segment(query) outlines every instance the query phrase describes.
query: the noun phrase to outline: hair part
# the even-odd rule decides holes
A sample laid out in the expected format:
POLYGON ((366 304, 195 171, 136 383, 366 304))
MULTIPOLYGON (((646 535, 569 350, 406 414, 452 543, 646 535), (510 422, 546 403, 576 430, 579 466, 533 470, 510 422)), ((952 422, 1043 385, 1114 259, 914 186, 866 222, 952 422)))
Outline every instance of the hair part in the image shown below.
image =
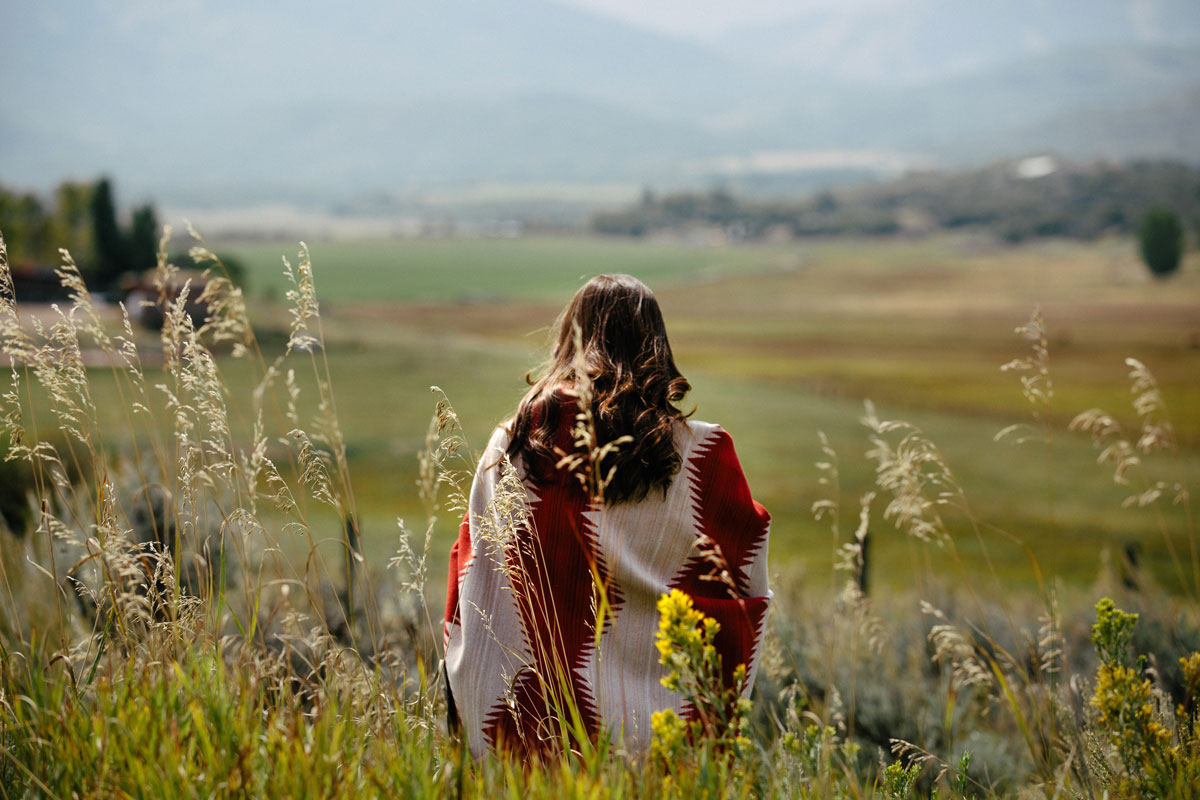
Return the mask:
POLYGON ((557 335, 543 376, 531 384, 511 424, 511 440, 506 453, 515 463, 519 457, 525 465, 526 478, 536 483, 552 480, 562 454, 576 451, 564 413, 569 410, 573 419, 576 400, 569 392, 579 383, 578 370, 585 369, 591 384, 591 402, 597 447, 627 435, 633 440, 607 455, 599 466, 602 475, 613 475, 603 494, 609 504, 641 500, 654 488, 666 492, 682 463, 674 442, 675 426, 688 416, 675 407, 692 387, 676 367, 659 305, 650 289, 633 276, 620 274, 595 276, 580 288, 556 321, 557 335))

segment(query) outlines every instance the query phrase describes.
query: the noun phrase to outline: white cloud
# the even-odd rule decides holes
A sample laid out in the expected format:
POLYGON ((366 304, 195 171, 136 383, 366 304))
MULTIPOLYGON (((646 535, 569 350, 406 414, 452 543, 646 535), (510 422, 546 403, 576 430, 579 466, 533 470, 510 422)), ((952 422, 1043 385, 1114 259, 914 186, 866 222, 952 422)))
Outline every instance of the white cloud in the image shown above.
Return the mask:
POLYGON ((1158 21, 1158 12, 1157 3, 1152 0, 1134 0, 1129 7, 1129 16, 1140 39, 1153 40, 1160 36, 1158 21))
MULTIPOLYGON (((811 11, 845 8, 845 0, 649 0, 557 0, 565 4, 583 8, 636 25, 690 38, 714 38, 738 26, 761 24, 797 17, 811 11)), ((901 4, 902 0, 859 0, 856 4, 860 9, 891 7, 901 4)))

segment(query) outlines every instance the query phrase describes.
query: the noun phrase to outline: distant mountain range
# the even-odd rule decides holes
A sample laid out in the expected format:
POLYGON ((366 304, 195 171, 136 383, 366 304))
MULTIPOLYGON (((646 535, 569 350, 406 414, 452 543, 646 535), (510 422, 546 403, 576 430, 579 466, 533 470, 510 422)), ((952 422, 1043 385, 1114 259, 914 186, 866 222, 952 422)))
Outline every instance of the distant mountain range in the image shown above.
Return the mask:
POLYGON ((204 0, 188 4, 153 4, 125 0, 103 4, 10 4, 0 34, 0 183, 46 189, 64 177, 110 173, 135 192, 177 202, 336 201, 367 195, 415 195, 440 187, 527 183, 701 185, 759 177, 775 188, 867 177, 918 164, 956 165, 1048 149, 1069 157, 1172 157, 1200 163, 1200 5, 1192 0, 1058 0, 982 4, 927 0, 875 10, 814 12, 783 25, 736 31, 715 42, 686 41, 635 28, 548 0, 373 0, 341 6, 268 0, 249 4, 204 0))
POLYGON ((775 68, 790 68, 804 74, 823 74, 843 80, 893 86, 919 84, 983 71, 1007 63, 1090 45, 1195 44, 1200 40, 1200 15, 1193 0, 1006 0, 992 3, 966 2, 959 0, 905 0, 901 2, 864 1, 808 9, 800 2, 791 20, 731 30, 713 44, 734 60, 775 68))

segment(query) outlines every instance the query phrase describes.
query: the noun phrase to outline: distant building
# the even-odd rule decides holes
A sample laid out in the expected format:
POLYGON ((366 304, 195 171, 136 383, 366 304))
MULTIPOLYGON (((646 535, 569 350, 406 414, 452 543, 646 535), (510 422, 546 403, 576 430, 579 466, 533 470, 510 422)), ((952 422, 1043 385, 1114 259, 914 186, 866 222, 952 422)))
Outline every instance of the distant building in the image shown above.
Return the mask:
POLYGON ((161 329, 165 318, 166 305, 177 299, 189 281, 188 297, 185 307, 186 312, 197 327, 203 323, 208 313, 206 305, 197 301, 208 283, 203 272, 196 270, 181 270, 173 275, 165 291, 165 297, 160 297, 160 288, 155 284, 156 270, 149 270, 137 275, 129 274, 122 283, 123 301, 132 321, 147 329, 154 330, 161 329))
POLYGON ((53 268, 33 265, 13 265, 11 271, 16 302, 28 304, 60 302, 69 299, 69 292, 61 285, 61 281, 53 268))

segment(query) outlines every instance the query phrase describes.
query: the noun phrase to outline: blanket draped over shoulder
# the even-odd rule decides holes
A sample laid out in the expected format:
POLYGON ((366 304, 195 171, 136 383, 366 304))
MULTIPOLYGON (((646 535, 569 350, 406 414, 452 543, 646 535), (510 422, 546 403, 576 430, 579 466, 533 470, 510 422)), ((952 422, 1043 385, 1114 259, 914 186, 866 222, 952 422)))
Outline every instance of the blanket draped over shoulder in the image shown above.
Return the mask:
POLYGON ((471 749, 478 756, 492 746, 523 753, 546 751, 559 735, 569 704, 591 736, 605 729, 633 753, 649 747, 651 713, 668 708, 689 715, 688 702, 660 685, 665 672, 654 641, 658 627, 657 601, 662 594, 678 588, 692 597, 696 608, 721 623, 716 642, 727 687, 738 664, 748 667, 748 693, 756 671, 770 596, 767 581, 768 512, 752 499, 729 434, 716 425, 688 420, 678 424, 674 439, 683 464, 666 492, 654 490, 641 501, 611 505, 594 504, 575 476, 564 469, 549 480, 520 482, 523 466, 505 461, 509 432, 502 426, 495 431, 479 464, 458 538, 451 551, 444 632, 446 671, 454 707, 471 749), (723 566, 728 575, 714 581, 723 566))

